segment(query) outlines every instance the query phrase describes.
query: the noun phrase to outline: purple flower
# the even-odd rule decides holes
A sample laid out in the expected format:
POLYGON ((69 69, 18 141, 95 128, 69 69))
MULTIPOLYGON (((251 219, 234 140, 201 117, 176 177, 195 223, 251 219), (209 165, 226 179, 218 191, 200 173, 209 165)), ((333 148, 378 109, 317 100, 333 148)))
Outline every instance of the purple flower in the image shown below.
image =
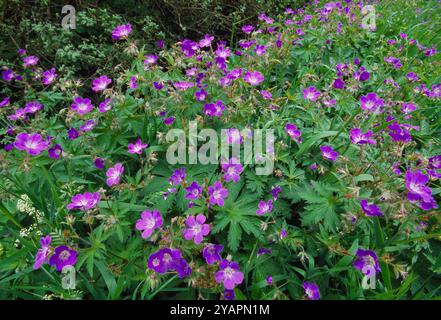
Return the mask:
POLYGON ((49 147, 50 143, 48 140, 44 140, 40 134, 29 134, 22 132, 16 136, 14 144, 15 148, 21 151, 25 151, 32 156, 36 156, 49 147))
POLYGON ((206 34, 203 39, 202 38, 199 42, 199 47, 203 48, 204 47, 210 47, 212 42, 214 39, 214 37, 207 34, 206 34))
POLYGON ((216 272, 215 278, 217 283, 223 283, 225 289, 231 290, 235 288, 235 286, 241 284, 244 279, 243 273, 239 271, 239 266, 235 261, 230 262, 225 259, 219 264, 220 270, 216 272))
POLYGON ((174 117, 168 117, 163 120, 163 121, 166 126, 170 126, 174 122, 176 118, 174 117))
POLYGON ((186 39, 181 42, 181 49, 185 56, 188 58, 192 57, 195 53, 195 51, 199 49, 199 47, 198 43, 195 42, 188 39, 186 39))
POLYGON ((30 101, 32 102, 29 102, 25 105, 24 112, 28 114, 33 114, 38 111, 44 107, 44 105, 39 103, 40 102, 34 101, 30 101))
POLYGON ((224 200, 228 195, 228 190, 222 186, 222 182, 220 181, 216 181, 213 185, 208 187, 208 191, 209 199, 211 205, 216 205, 223 206, 224 204, 224 200))
POLYGON ((441 155, 437 155, 437 156, 430 157, 428 160, 428 164, 429 168, 436 169, 441 169, 441 155))
POLYGON ((163 223, 163 220, 161 215, 159 211, 155 209, 153 212, 146 210, 141 213, 141 218, 137 220, 136 225, 136 229, 142 231, 142 238, 147 239, 145 238, 151 237, 150 236, 154 230, 161 227, 163 223))
POLYGON ((345 87, 345 83, 342 79, 338 78, 333 82, 333 87, 336 89, 343 89, 345 87))
POLYGON ((235 300, 235 291, 233 290, 224 289, 224 300, 235 300))
POLYGON ((356 252, 356 259, 354 262, 354 267, 358 270, 362 271, 365 275, 370 276, 371 276, 371 271, 377 272, 381 272, 381 270, 378 263, 378 259, 376 254, 374 251, 370 250, 358 249, 356 252))
POLYGON ((320 294, 318 285, 314 283, 310 282, 304 282, 303 284, 303 288, 308 299, 311 300, 319 300, 320 298, 320 294))
POLYGON ((104 167, 105 162, 103 158, 102 158, 99 157, 94 160, 94 166, 98 169, 103 169, 104 167))
POLYGON ((262 82, 264 81, 264 76, 258 71, 247 71, 243 77, 244 81, 251 85, 256 86, 262 82))
POLYGON ((193 82, 189 82, 184 81, 180 82, 174 82, 173 85, 178 91, 185 91, 190 88, 194 87, 194 83, 193 82))
POLYGON ((89 210, 97 205, 101 198, 101 196, 99 192, 89 193, 91 192, 86 192, 82 194, 77 194, 72 197, 71 199, 71 203, 68 204, 67 207, 68 210, 79 209, 85 212, 85 211, 89 210))
POLYGON ((302 139, 300 138, 301 134, 296 125, 289 123, 287 123, 285 127, 285 130, 286 132, 291 138, 292 139, 300 143, 302 142, 302 139))
POLYGON ((265 45, 256 45, 254 49, 254 51, 256 55, 257 56, 261 56, 265 54, 266 53, 266 49, 265 45))
POLYGON ((42 73, 42 77, 43 77, 42 83, 45 85, 49 85, 56 79, 57 75, 55 68, 51 68, 50 70, 47 70, 42 73))
POLYGON ((203 223, 206 221, 206 217, 201 214, 196 215, 198 216, 188 216, 185 222, 187 227, 183 232, 183 235, 186 240, 193 240, 195 244, 200 244, 202 241, 204 236, 208 235, 210 231, 210 225, 203 223))
POLYGON ((273 186, 271 191, 272 193, 273 199, 276 200, 278 199, 279 195, 279 194, 281 191, 282 190, 280 186, 273 186))
POLYGON ((372 145, 376 144, 376 141, 370 138, 373 136, 373 131, 370 130, 365 133, 362 132, 360 128, 354 128, 350 130, 350 139, 352 143, 357 144, 372 144, 372 145))
POLYGON ((322 153, 323 158, 330 161, 336 161, 337 157, 338 157, 338 153, 336 151, 335 152, 331 146, 325 145, 326 146, 321 146, 320 149, 322 153))
POLYGON ((319 91, 313 86, 311 86, 311 87, 303 89, 303 95, 304 99, 312 101, 316 101, 320 96, 321 95, 320 91, 319 91))
POLYGON ((239 130, 235 128, 231 128, 227 130, 226 131, 226 139, 228 144, 241 144, 243 139, 242 140, 242 136, 239 130))
POLYGON ((133 75, 130 79, 129 88, 133 90, 137 89, 138 87, 137 78, 134 76, 133 75))
POLYGON ((75 140, 77 137, 78 139, 79 133, 75 128, 72 128, 67 131, 68 137, 71 140, 75 140))
POLYGON ((194 181, 186 188, 187 194, 185 195, 185 199, 189 199, 194 200, 198 199, 201 196, 202 192, 202 187, 195 181, 194 181))
POLYGON ((19 109, 15 110, 14 114, 11 115, 7 117, 10 120, 21 120, 26 118, 26 115, 25 108, 17 108, 19 109))
POLYGON ((250 25, 244 25, 243 27, 242 25, 242 30, 243 32, 249 34, 247 33, 251 33, 254 29, 254 26, 250 25))
POLYGON ((46 264, 50 251, 51 237, 52 236, 48 235, 46 236, 41 238, 40 241, 41 248, 38 250, 35 258, 35 262, 33 268, 34 270, 39 269, 45 262, 46 264))
POLYGON ((435 201, 432 196, 432 190, 426 185, 429 181, 429 177, 423 174, 420 170, 412 171, 409 168, 406 173, 405 178, 406 187, 408 191, 407 197, 410 203, 417 203, 420 208, 424 210, 428 210, 435 209, 438 207, 435 201))
POLYGON ((97 92, 104 91, 112 82, 112 80, 106 76, 104 75, 94 79, 92 82, 92 91, 97 92))
POLYGON ((159 82, 153 82, 153 87, 157 90, 159 91, 160 90, 164 87, 164 84, 159 82))
POLYGON ((10 98, 6 96, 7 97, 3 98, 4 99, 0 101, 0 108, 3 108, 9 105, 10 103, 10 98))
POLYGON ((273 281, 273 280, 272 276, 268 275, 266 279, 267 285, 272 285, 273 281))
POLYGON ((207 96, 207 92, 203 89, 201 89, 195 92, 195 96, 197 101, 203 101, 205 100, 207 96))
POLYGON ((121 177, 122 173, 124 172, 124 168, 121 163, 117 163, 114 167, 109 168, 106 173, 107 178, 106 183, 109 187, 119 184, 121 177))
POLYGON ((222 102, 222 101, 219 100, 214 103, 205 104, 204 109, 204 113, 208 116, 214 117, 215 116, 219 117, 222 116, 222 113, 225 108, 225 106, 222 102))
POLYGON ((263 215, 263 214, 271 212, 273 209, 273 200, 269 200, 266 202, 262 200, 263 201, 260 201, 258 205, 258 209, 256 210, 256 214, 259 215, 263 215))
POLYGON ((415 104, 411 103, 404 103, 402 109, 401 107, 401 111, 405 114, 407 114, 411 113, 417 109, 417 106, 415 104))
POLYGON ((83 98, 79 96, 74 98, 73 103, 71 106, 71 109, 75 111, 80 115, 82 116, 90 112, 93 108, 92 103, 91 105, 91 100, 87 98, 83 98))
POLYGON ((388 126, 389 133, 388 131, 388 133, 392 140, 396 142, 408 143, 412 141, 412 138, 409 132, 404 125, 401 125, 397 122, 395 122, 388 126))
POLYGON ((413 72, 411 72, 406 75, 406 76, 409 81, 414 82, 419 80, 419 78, 417 74, 413 72))
POLYGON ((360 202, 361 207, 366 216, 370 217, 375 216, 384 216, 379 207, 374 204, 368 204, 368 202, 366 199, 362 199, 360 202))
POLYGON ((129 143, 128 146, 128 152, 132 154, 138 154, 138 155, 142 154, 143 150, 144 149, 148 147, 148 144, 143 144, 140 138, 138 138, 135 143, 129 143))
POLYGON ((145 60, 143 62, 144 64, 151 65, 156 64, 157 60, 158 60, 158 56, 154 55, 145 55, 145 60))
POLYGON ((263 99, 268 100, 273 100, 272 95, 271 93, 265 90, 263 90, 260 92, 263 98, 263 99))
POLYGON ((150 255, 148 261, 148 268, 151 269, 160 274, 163 274, 169 271, 177 271, 180 278, 187 276, 191 274, 191 270, 188 265, 188 264, 182 257, 180 250, 176 249, 165 248, 161 248, 156 252, 150 255))
POLYGON ((58 159, 62 153, 63 150, 62 149, 61 145, 57 144, 56 143, 53 147, 48 150, 49 157, 53 159, 58 159))
POLYGON ((77 252, 74 250, 66 246, 57 246, 54 251, 54 254, 50 257, 49 261, 49 265, 54 266, 55 266, 57 271, 62 271, 64 267, 69 266, 74 266, 77 261, 77 252))
POLYGON ((402 67, 402 63, 401 63, 400 59, 399 59, 395 57, 391 56, 389 57, 385 57, 384 60, 385 62, 390 64, 396 69, 400 69, 402 67))
POLYGON ((112 32, 112 39, 115 40, 121 40, 127 38, 128 36, 132 31, 132 27, 130 23, 129 24, 121 25, 117 26, 112 32))
POLYGON ((38 63, 39 59, 38 57, 34 56, 28 56, 23 59, 24 65, 24 67, 34 66, 38 63))
POLYGON ((156 47, 159 49, 163 49, 165 44, 165 41, 162 39, 158 40, 156 42, 156 47))
POLYGON ((238 182, 240 179, 240 175, 243 170, 243 167, 238 159, 234 157, 232 157, 228 162, 224 160, 221 163, 222 172, 224 172, 224 178, 226 182, 235 181, 233 182, 238 182))
POLYGON ((211 265, 217 262, 222 260, 220 252, 221 253, 222 252, 224 248, 222 245, 210 244, 206 246, 205 246, 203 250, 203 257, 208 265, 211 265))
POLYGON ((90 119, 91 120, 87 120, 84 124, 80 126, 80 131, 85 132, 91 131, 97 124, 94 120, 90 119))
POLYGON ((365 96, 360 97, 360 102, 362 110, 366 110, 372 113, 377 111, 377 109, 382 107, 384 105, 384 101, 377 96, 376 93, 369 93, 365 96))
POLYGON ((257 252, 257 256, 260 256, 266 254, 272 254, 272 252, 273 252, 271 248, 267 248, 261 247, 263 248, 259 248, 257 252))
POLYGON ((98 109, 101 113, 104 113, 110 110, 111 110, 111 104, 110 106, 111 99, 109 98, 107 99, 106 99, 102 102, 99 104, 98 109))
POLYGON ((180 169, 176 169, 172 174, 168 181, 170 183, 175 186, 179 185, 181 182, 185 181, 186 175, 185 168, 183 167, 180 169))
POLYGON ((7 81, 8 82, 12 81, 16 76, 14 72, 12 70, 8 69, 2 71, 2 76, 3 80, 7 81))

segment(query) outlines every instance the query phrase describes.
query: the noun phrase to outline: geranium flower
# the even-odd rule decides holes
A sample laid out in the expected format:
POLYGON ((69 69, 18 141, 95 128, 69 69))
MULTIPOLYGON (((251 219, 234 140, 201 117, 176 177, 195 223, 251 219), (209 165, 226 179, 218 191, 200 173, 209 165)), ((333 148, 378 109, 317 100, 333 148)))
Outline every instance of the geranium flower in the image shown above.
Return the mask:
POLYGON ((51 68, 50 70, 47 70, 42 73, 42 83, 45 85, 50 85, 56 79, 57 75, 55 68, 51 68))
POLYGON ((202 241, 204 236, 208 235, 210 231, 210 224, 205 224, 206 218, 203 214, 199 214, 196 216, 188 216, 185 222, 187 227, 183 232, 183 235, 186 240, 193 240, 195 244, 200 244, 202 241))
POLYGON ((203 89, 201 89, 195 92, 195 96, 197 101, 203 101, 205 100, 207 96, 207 92, 203 89))
POLYGON ((124 172, 124 168, 121 163, 117 163, 114 167, 109 168, 106 173, 107 178, 106 183, 109 187, 119 184, 121 177, 122 173, 124 172))
POLYGON ((273 209, 273 200, 269 200, 266 202, 262 200, 261 200, 258 205, 258 209, 256 210, 256 214, 259 215, 263 215, 263 214, 271 212, 273 209))
POLYGON ((198 46, 202 48, 205 47, 210 47, 212 42, 214 39, 214 37, 207 34, 206 34, 203 39, 200 40, 198 45, 200 45, 198 46))
POLYGON ((112 39, 115 40, 121 40, 127 38, 128 36, 132 31, 132 27, 130 23, 129 24, 121 25, 117 26, 112 32, 112 39))
POLYGON ((85 212, 93 208, 97 205, 101 198, 101 196, 99 192, 89 193, 91 192, 84 192, 86 193, 78 194, 74 195, 71 199, 71 203, 67 204, 67 209, 70 210, 79 209, 85 212))
POLYGON ((264 77, 259 71, 247 71, 243 77, 244 81, 251 85, 256 86, 262 82, 263 82, 265 78, 264 77))
POLYGON ((224 248, 222 245, 210 244, 206 246, 205 246, 203 250, 203 257, 208 265, 211 265, 217 262, 222 260, 220 252, 221 253, 222 252, 224 248))
POLYGON ((202 192, 202 187, 195 181, 194 180, 186 189, 187 193, 185 196, 186 199, 196 200, 197 199, 201 196, 202 192))
POLYGON ((103 158, 102 158, 99 157, 94 160, 94 166, 98 169, 103 169, 104 167, 105 162, 103 158))
POLYGON ((32 102, 29 102, 25 105, 24 112, 28 114, 32 114, 38 111, 44 107, 44 105, 39 103, 40 102, 34 101, 30 101, 32 102))
POLYGON ((161 248, 156 252, 150 255, 148 261, 148 268, 151 269, 160 274, 163 274, 169 271, 177 271, 180 278, 187 276, 191 274, 191 270, 186 261, 182 257, 180 250, 176 249, 165 248, 161 248))
POLYGON ((184 54, 187 58, 193 57, 195 53, 195 51, 199 49, 199 47, 198 43, 195 42, 188 39, 186 39, 181 42, 181 49, 184 54))
POLYGON ((302 142, 302 139, 300 138, 301 134, 296 125, 289 123, 287 123, 285 127, 285 130, 287 133, 291 138, 292 139, 300 143, 302 142))
POLYGON ((361 109, 366 110, 372 113, 377 112, 381 112, 381 107, 383 107, 384 103, 383 99, 379 98, 376 93, 369 93, 365 96, 360 97, 360 99, 361 109))
POLYGON ((372 144, 372 145, 376 144, 376 141, 370 138, 373 136, 373 131, 370 130, 365 133, 362 132, 360 128, 354 128, 350 130, 350 139, 352 143, 361 145, 364 144, 372 144))
POLYGON ((161 227, 163 223, 163 220, 161 215, 159 211, 155 209, 152 213, 152 211, 146 210, 141 213, 141 218, 137 220, 136 225, 136 229, 142 231, 142 238, 147 239, 145 238, 151 237, 150 236, 154 230, 161 227))
POLYGON ((28 67, 37 65, 39 58, 35 56, 28 56, 24 58, 23 57, 24 67, 28 67))
POLYGON ((19 109, 15 110, 14 114, 11 115, 7 117, 8 119, 13 121, 18 120, 23 120, 27 118, 26 115, 25 108, 17 108, 19 109))
POLYGON ((14 141, 14 146, 17 150, 24 151, 33 156, 36 156, 49 147, 50 143, 48 140, 44 140, 42 136, 36 133, 32 134, 28 134, 23 132, 16 136, 15 143, 14 141))
POLYGON ((243 27, 242 25, 242 30, 243 32, 249 34, 247 33, 251 33, 254 29, 254 26, 250 25, 244 25, 243 27))
POLYGON ((321 94, 314 86, 311 86, 311 87, 303 89, 303 95, 304 99, 312 101, 317 101, 321 94))
POLYGON ((145 55, 145 60, 143 62, 144 64, 151 65, 156 64, 157 61, 159 57, 155 55, 145 55))
POLYGON ((254 49, 254 51, 256 55, 257 56, 261 56, 265 54, 266 52, 266 46, 264 45, 256 45, 254 49))
POLYGON ((49 157, 53 159, 58 159, 62 153, 63 150, 62 149, 61 145, 57 144, 56 143, 53 147, 48 150, 49 157))
POLYGON ((221 164, 222 172, 224 172, 224 178, 226 182, 235 181, 233 182, 238 182, 240 179, 240 174, 243 170, 243 167, 238 159, 234 157, 232 157, 228 162, 224 160, 223 160, 221 164))
POLYGON ((97 92, 104 91, 112 82, 112 80, 105 75, 99 77, 94 79, 92 82, 92 91, 97 92))
POLYGON ((311 300, 319 300, 320 298, 320 294, 318 285, 314 283, 310 282, 304 282, 303 284, 303 288, 308 299, 311 300))
POLYGON ((368 202, 366 199, 362 199, 360 202, 361 207, 366 216, 370 217, 377 216, 384 216, 379 207, 374 204, 368 204, 368 202))
POLYGON ((219 100, 214 103, 205 104, 204 107, 204 113, 208 116, 214 117, 215 116, 219 117, 222 116, 222 113, 225 108, 225 105, 222 103, 223 102, 219 100))
POLYGON ((110 110, 111 110, 111 104, 110 106, 111 100, 109 97, 108 99, 106 99, 102 102, 99 104, 98 109, 101 113, 104 113, 110 110))
POLYGON ((71 109, 75 111, 80 115, 82 116, 90 112, 93 108, 92 103, 91 105, 91 100, 87 98, 83 98, 79 96, 78 96, 74 98, 73 103, 71 106, 71 109))
POLYGON ((67 132, 68 137, 70 140, 74 140, 79 137, 79 132, 74 128, 70 128, 67 132))
POLYGON ((333 82, 333 87, 336 89, 344 89, 345 85, 345 83, 342 79, 338 78, 333 82))
POLYGON ((38 250, 36 255, 35 260, 33 267, 34 270, 39 269, 45 262, 46 264, 50 251, 50 247, 51 241, 52 239, 50 235, 41 238, 40 241, 41 248, 38 250))
POLYGON ((138 138, 135 143, 129 143, 128 146, 128 152, 132 154, 138 154, 138 155, 142 154, 143 150, 144 149, 148 147, 148 144, 143 144, 140 138, 138 138))
POLYGON ((323 158, 330 161, 336 161, 337 157, 338 157, 338 153, 330 146, 324 145, 326 146, 321 146, 320 149, 322 153, 323 158))
POLYGON ((224 289, 224 300, 235 300, 235 291, 233 290, 224 289))
POLYGON ((362 271, 365 275, 370 276, 371 274, 372 269, 376 272, 381 272, 381 270, 378 263, 378 259, 376 254, 374 251, 370 250, 358 249, 356 252, 356 259, 354 262, 354 267, 358 270, 362 271), (364 268, 368 266, 373 267, 371 268, 364 268))
POLYGON ((97 124, 93 119, 89 119, 91 120, 87 120, 84 124, 80 126, 80 131, 85 132, 91 131, 97 124))
POLYGON ((213 185, 208 187, 208 191, 209 199, 211 205, 216 205, 223 206, 224 204, 224 200, 228 195, 228 190, 222 186, 222 182, 220 181, 216 181, 213 185))
POLYGON ((16 79, 16 75, 12 70, 8 69, 7 69, 2 71, 2 76, 3 80, 7 81, 8 82, 12 81, 15 77, 16 79))
POLYGON ((411 113, 417 109, 417 106, 415 104, 411 103, 404 103, 402 109, 401 107, 401 111, 405 114, 407 114, 411 113))
POLYGON ((9 105, 10 103, 10 98, 6 96, 7 97, 3 98, 4 99, 0 101, 0 108, 3 108, 9 105))
POLYGON ((239 270, 239 266, 235 261, 230 262, 225 259, 219 264, 220 270, 216 272, 215 278, 217 283, 223 283, 225 289, 231 290, 235 288, 235 286, 241 284, 244 279, 244 274, 239 270))
POLYGON ((417 203, 420 208, 424 210, 428 210, 435 209, 438 207, 432 195, 432 190, 426 185, 429 181, 429 177, 421 172, 421 170, 412 171, 409 167, 406 173, 405 178, 406 187, 408 191, 407 198, 411 203, 417 203))
POLYGON ((194 87, 194 83, 193 82, 189 82, 184 81, 180 82, 174 82, 173 85, 178 91, 184 91, 192 87, 194 87))
POLYGON ((57 271, 62 271, 64 267, 68 266, 72 266, 76 264, 77 260, 77 251, 74 250, 66 246, 57 246, 54 251, 54 254, 50 257, 49 261, 49 265, 54 266, 55 266, 57 271))
POLYGON ((408 130, 404 126, 399 124, 398 122, 395 122, 388 126, 388 133, 392 140, 396 142, 408 143, 412 141, 412 138, 408 130))
POLYGON ((226 131, 226 140, 228 144, 241 144, 243 139, 242 138, 241 132, 237 129, 235 128, 231 128, 227 130, 226 131))

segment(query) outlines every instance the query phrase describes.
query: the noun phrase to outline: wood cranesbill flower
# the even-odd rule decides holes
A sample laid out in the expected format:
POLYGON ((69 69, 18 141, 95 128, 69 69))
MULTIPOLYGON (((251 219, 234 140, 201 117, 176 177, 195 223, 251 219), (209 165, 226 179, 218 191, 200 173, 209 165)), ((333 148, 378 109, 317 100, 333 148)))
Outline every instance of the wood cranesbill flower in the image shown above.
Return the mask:
POLYGON ((106 180, 106 184, 110 187, 117 185, 120 181, 122 173, 124 172, 124 168, 121 163, 117 163, 114 167, 109 168, 106 173, 107 178, 106 180))
POLYGON ((92 91, 97 92, 104 91, 112 82, 112 80, 105 75, 99 77, 94 79, 92 82, 92 91))
POLYGON ((224 295, 223 293, 224 300, 235 300, 236 296, 235 298, 235 291, 233 290, 224 289, 224 295))
POLYGON ((209 235, 210 229, 210 224, 205 224, 206 218, 203 214, 199 214, 196 216, 191 215, 187 217, 185 223, 187 227, 184 229, 183 234, 184 239, 189 240, 193 239, 195 244, 200 244, 205 236, 209 235))
POLYGON ((54 250, 54 252, 50 258, 49 261, 49 265, 54 266, 55 266, 57 271, 62 271, 64 267, 68 266, 72 266, 76 264, 77 260, 77 251, 74 250, 66 246, 57 246, 54 250))
POLYGON ((99 104, 98 108, 99 112, 104 113, 110 110, 111 110, 111 99, 109 98, 107 99, 106 99, 102 102, 99 104))
POLYGON ((70 140, 74 140, 79 137, 79 132, 74 128, 70 128, 67 132, 68 137, 70 140))
POLYGON ((318 285, 314 283, 310 282, 304 282, 303 284, 303 288, 305 292, 305 294, 309 300, 319 300, 320 298, 320 294, 318 285))
POLYGON ((213 40, 214 40, 214 36, 209 36, 211 35, 206 34, 203 39, 200 40, 198 44, 198 46, 202 48, 206 47, 210 47, 213 40))
POLYGON ((14 146, 17 150, 24 151, 33 156, 36 156, 49 147, 50 143, 49 141, 44 139, 41 135, 36 133, 32 134, 28 134, 23 132, 16 136, 15 143, 14 141, 14 146))
POLYGON ((225 108, 225 106, 222 102, 222 101, 219 100, 214 103, 205 104, 204 107, 204 113, 208 116, 215 117, 221 117, 222 115, 222 113, 225 108))
POLYGON ((55 68, 51 68, 50 70, 47 70, 42 73, 42 82, 44 85, 48 85, 52 84, 55 80, 57 76, 57 74, 55 68))
POLYGON ((152 211, 146 210, 141 213, 141 218, 137 220, 136 225, 136 229, 142 231, 142 238, 146 239, 146 238, 150 237, 154 230, 161 227, 163 223, 163 220, 161 215, 159 211, 155 209, 155 210, 152 211))
POLYGON ((67 205, 67 209, 70 210, 78 209, 84 211, 84 212, 89 210, 93 208, 97 205, 101 198, 101 196, 99 192, 89 193, 91 192, 84 192, 86 193, 78 194, 72 196, 71 201, 72 202, 67 205))
POLYGON ((44 105, 39 103, 40 102, 34 101, 30 101, 32 102, 29 102, 25 105, 24 112, 28 114, 33 114, 40 110, 44 107, 44 105))
POLYGON ((172 174, 168 181, 168 182, 174 186, 181 184, 181 182, 185 181, 186 175, 185 168, 183 167, 180 169, 176 169, 172 174))
POLYGON ((384 216, 384 214, 383 214, 378 206, 374 204, 369 204, 367 200, 365 199, 363 199, 360 201, 360 205, 362 209, 366 216, 370 217, 377 216, 384 216))
POLYGON ((129 143, 128 146, 128 152, 132 154, 138 154, 138 155, 142 154, 143 150, 144 149, 148 147, 148 144, 143 144, 140 138, 138 138, 135 143, 129 143))
POLYGON ((75 97, 71 106, 71 109, 75 111, 81 116, 82 116, 90 112, 93 108, 92 104, 90 99, 86 98, 83 98, 79 96, 75 97))
POLYGON ((436 209, 438 207, 432 195, 432 190, 427 185, 429 181, 429 177, 421 172, 421 170, 417 170, 413 171, 409 168, 406 173, 405 178, 406 187, 408 191, 407 198, 411 203, 416 203, 421 209, 426 210, 436 209))
POLYGON ((166 248, 161 248, 156 252, 151 254, 148 259, 148 268, 151 269, 160 274, 163 274, 169 271, 177 271, 180 278, 190 275, 192 271, 189 266, 185 259, 183 259, 180 250, 176 249, 166 248))
POLYGON ((57 144, 56 143, 53 147, 48 150, 49 157, 53 159, 58 159, 61 155, 63 150, 62 149, 61 145, 57 144))
POLYGON ((317 101, 321 94, 321 92, 317 90, 314 86, 311 86, 311 87, 303 89, 303 95, 304 99, 312 101, 317 101))
POLYGON ((266 201, 261 200, 258 205, 258 209, 256 211, 256 215, 262 215, 271 212, 273 209, 273 200, 269 200, 265 202, 266 201))
POLYGON ((37 65, 39 58, 35 56, 28 56, 23 58, 24 66, 24 67, 28 67, 37 65))
POLYGON ((224 178, 226 182, 235 181, 233 182, 238 182, 240 179, 240 175, 243 170, 243 167, 238 159, 234 157, 233 157, 228 161, 223 160, 221 163, 221 168, 224 173, 224 178))
POLYGON ((81 132, 87 132, 93 130, 93 129, 97 124, 97 122, 92 119, 88 119, 84 124, 79 127, 81 128, 79 128, 81 132))
POLYGON ((3 108, 9 105, 10 103, 10 98, 7 96, 1 100, 0 103, 0 108, 3 108))
POLYGON ((258 71, 247 71, 244 76, 243 79, 245 82, 251 85, 256 86, 263 82, 265 78, 264 78, 263 74, 258 71))
POLYGON ((373 136, 373 131, 369 130, 365 133, 362 132, 360 128, 354 128, 350 130, 350 139, 353 144, 361 144, 359 145, 366 144, 370 144, 375 145, 376 141, 370 138, 373 136))
POLYGON ((50 247, 51 241, 52 239, 50 235, 41 238, 40 241, 41 248, 38 250, 36 255, 35 260, 33 267, 34 270, 39 269, 43 264, 47 262, 50 252, 50 247))
POLYGON ((299 143, 303 142, 302 141, 301 137, 300 139, 301 134, 300 130, 298 130, 297 126, 291 123, 287 123, 285 127, 285 130, 286 132, 291 138, 299 143))
POLYGON ((378 97, 376 93, 369 93, 365 96, 361 96, 359 101, 361 106, 361 109, 368 111, 372 113, 377 112, 381 112, 381 109, 384 105, 384 100, 378 97))
POLYGON ((223 206, 224 204, 224 200, 228 195, 228 190, 222 186, 222 182, 220 181, 216 181, 213 185, 208 187, 208 189, 209 201, 211 205, 216 205, 223 206))
POLYGON ((221 253, 222 252, 224 248, 222 245, 210 244, 206 246, 205 246, 202 253, 203 257, 208 265, 211 265, 222 260, 221 253))
POLYGON ((356 269, 362 271, 365 275, 370 276, 372 271, 376 273, 381 271, 380 266, 379 268, 378 260, 377 256, 375 252, 371 250, 358 249, 356 252, 356 259, 353 264, 356 269))
POLYGON ((195 181, 194 181, 187 187, 186 188, 187 193, 185 196, 186 199, 195 200, 197 199, 201 196, 202 192, 202 187, 195 181))
POLYGON ((320 149, 322 153, 323 158, 330 161, 336 161, 337 157, 338 159, 338 154, 331 146, 325 145, 326 146, 321 146, 320 149))
POLYGON ((215 278, 217 283, 223 283, 225 289, 231 290, 235 288, 235 286, 241 284, 244 279, 244 275, 239 269, 239 265, 233 261, 231 262, 225 259, 219 265, 220 270, 216 272, 215 278))

